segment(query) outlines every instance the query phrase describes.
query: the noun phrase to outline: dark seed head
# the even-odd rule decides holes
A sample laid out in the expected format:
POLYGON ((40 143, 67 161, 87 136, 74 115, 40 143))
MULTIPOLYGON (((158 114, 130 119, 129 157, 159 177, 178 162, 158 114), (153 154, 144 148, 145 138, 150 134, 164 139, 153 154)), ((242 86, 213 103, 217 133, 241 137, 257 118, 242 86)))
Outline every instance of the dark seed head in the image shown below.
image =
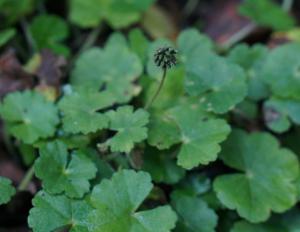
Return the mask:
POLYGON ((174 48, 170 47, 162 47, 157 50, 154 56, 154 61, 157 66, 162 68, 165 69, 171 68, 171 67, 176 65, 177 61, 177 60, 176 56, 177 52, 174 48))

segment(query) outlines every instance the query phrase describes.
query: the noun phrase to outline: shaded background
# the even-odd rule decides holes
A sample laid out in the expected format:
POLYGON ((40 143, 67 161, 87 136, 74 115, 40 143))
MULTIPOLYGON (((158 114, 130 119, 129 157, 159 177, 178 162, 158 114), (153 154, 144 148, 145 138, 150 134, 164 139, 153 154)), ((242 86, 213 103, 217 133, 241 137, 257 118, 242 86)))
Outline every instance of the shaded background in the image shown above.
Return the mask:
MULTIPOLYGON (((239 8, 242 1, 238 0, 159 0, 144 14, 140 22, 120 30, 125 34, 135 27, 141 28, 149 38, 154 39, 165 37, 175 40, 180 31, 189 27, 195 27, 210 36, 220 47, 221 51, 239 42, 254 43, 263 43, 273 47, 291 40, 300 40, 300 35, 291 38, 287 30, 277 30, 268 25, 261 24, 239 13, 239 8)), ((71 28, 70 34, 64 43, 70 48, 71 52, 70 56, 59 56, 46 50, 41 52, 42 61, 32 74, 26 72, 24 65, 34 53, 30 39, 25 33, 29 23, 35 15, 44 13, 55 14, 67 18, 68 12, 68 2, 59 0, 40 1, 33 10, 19 18, 12 23, 16 31, 15 36, 0 48, 0 98, 10 92, 35 87, 43 88, 51 86, 56 89, 67 80, 67 73, 78 53, 90 38, 90 29, 71 28)), ((31 199, 40 187, 40 183, 34 179, 25 191, 20 191, 8 205, 0 206, 0 231, 29 231, 26 225, 29 210, 32 206, 31 199)), ((30 163, 30 154, 35 153, 29 147, 23 146, 19 150, 15 150, 19 143, 12 146, 4 132, 2 123, 0 121, 0 176, 5 176, 11 179, 15 186, 19 185, 25 174, 28 167, 26 163, 30 163), (27 154, 25 159, 23 154, 27 154)), ((114 31, 105 21, 97 37, 92 39, 85 49, 93 44, 102 45, 109 35, 114 31)), ((300 20, 300 1, 294 1, 292 6, 288 10, 295 21, 294 28, 300 20)), ((5 18, 0 5, 0 29, 6 28, 5 18)), ((276 1, 280 5, 283 1, 276 1)), ((271 16, 270 21, 274 20, 271 16)), ((263 14, 266 12, 257 12, 263 14)))

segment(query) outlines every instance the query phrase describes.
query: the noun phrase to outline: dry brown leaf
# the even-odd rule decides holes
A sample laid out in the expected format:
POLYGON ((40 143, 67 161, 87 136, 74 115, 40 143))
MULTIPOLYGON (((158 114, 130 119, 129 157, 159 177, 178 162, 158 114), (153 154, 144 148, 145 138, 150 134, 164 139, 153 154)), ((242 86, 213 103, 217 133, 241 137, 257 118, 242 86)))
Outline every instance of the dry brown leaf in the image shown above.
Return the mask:
POLYGON ((10 49, 9 50, 4 53, 4 54, 0 56, 0 98, 1 98, 8 93, 13 91, 22 90, 33 87, 33 80, 32 76, 25 71, 20 63, 17 58, 14 50, 10 49))

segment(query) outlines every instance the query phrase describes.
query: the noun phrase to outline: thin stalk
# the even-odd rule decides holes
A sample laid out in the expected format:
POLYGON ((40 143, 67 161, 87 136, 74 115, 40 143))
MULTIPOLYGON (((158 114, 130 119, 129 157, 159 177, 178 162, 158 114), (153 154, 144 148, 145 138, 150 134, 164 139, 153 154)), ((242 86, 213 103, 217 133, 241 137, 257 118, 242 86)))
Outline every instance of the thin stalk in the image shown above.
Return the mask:
POLYGON ((102 29, 102 26, 99 26, 97 27, 93 30, 92 30, 81 47, 78 52, 78 54, 82 54, 81 53, 94 45, 102 29))
POLYGON ((193 12, 197 6, 198 2, 198 0, 188 0, 184 7, 183 11, 186 16, 192 15, 190 14, 193 12))
POLYGON ((138 167, 137 166, 132 158, 130 153, 126 153, 126 156, 128 161, 130 165, 133 169, 138 169, 138 167))
POLYGON ((240 30, 231 36, 223 45, 224 48, 229 48, 238 42, 242 40, 248 36, 256 27, 257 26, 253 23, 252 23, 244 27, 240 30))
POLYGON ((33 38, 31 33, 28 28, 29 27, 27 22, 25 18, 22 18, 20 22, 21 26, 22 29, 26 39, 28 46, 28 48, 31 56, 33 54, 36 52, 37 48, 36 44, 33 38))
POLYGON ((283 0, 282 5, 282 9, 287 12, 289 12, 291 9, 293 5, 294 1, 295 0, 283 0))
POLYGON ((22 191, 26 190, 29 184, 33 177, 34 173, 34 165, 32 165, 28 170, 25 175, 18 187, 18 191, 22 191))
POLYGON ((73 66, 74 64, 74 63, 81 53, 85 51, 94 45, 102 30, 102 26, 101 25, 97 27, 90 32, 82 45, 70 61, 66 71, 67 74, 73 66))
POLYGON ((47 14, 47 12, 44 2, 44 0, 40 0, 42 1, 39 1, 37 8, 40 14, 47 14))
POLYGON ((163 75, 158 88, 153 97, 152 98, 145 107, 146 110, 149 109, 149 108, 153 103, 158 96, 159 94, 160 93, 165 81, 167 72, 167 68, 164 68, 163 71, 163 75))
POLYGON ((117 156, 121 155, 118 153, 114 153, 104 156, 103 160, 104 158, 104 161, 110 162, 108 161, 114 160, 117 156))

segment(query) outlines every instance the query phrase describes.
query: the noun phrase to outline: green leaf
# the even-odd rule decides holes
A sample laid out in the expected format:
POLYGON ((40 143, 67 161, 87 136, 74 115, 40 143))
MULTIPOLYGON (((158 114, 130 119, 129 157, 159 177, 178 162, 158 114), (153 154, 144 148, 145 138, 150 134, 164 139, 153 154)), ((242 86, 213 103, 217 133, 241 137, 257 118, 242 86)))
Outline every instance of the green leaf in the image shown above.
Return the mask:
POLYGON ((293 18, 278 5, 276 4, 271 0, 245 0, 239 8, 240 15, 241 14, 249 18, 258 24, 262 26, 264 26, 269 27, 275 30, 287 30, 293 28, 295 21, 293 18))
POLYGON ((191 28, 185 30, 181 32, 177 39, 177 44, 179 48, 179 54, 182 62, 184 63, 188 63, 192 59, 196 59, 199 55, 200 54, 211 52, 213 48, 213 43, 210 38, 204 35, 205 34, 200 34, 200 32, 196 29, 191 28))
POLYGON ((4 20, 3 21, 1 20, 2 25, 10 25, 17 22, 20 19, 33 10, 35 1, 33 0, 19 1, 21 0, 1 0, 0 3, 0 14, 4 16, 4 20))
POLYGON ((186 169, 191 169, 201 164, 205 165, 217 159, 217 155, 221 149, 219 143, 225 140, 225 139, 230 132, 230 128, 228 124, 224 120, 220 119, 211 119, 209 115, 196 105, 182 105, 174 108, 169 111, 170 117, 174 119, 180 129, 180 135, 182 144, 178 155, 178 159, 177 163, 181 166, 186 169))
POLYGON ((250 46, 247 44, 238 44, 229 51, 228 58, 231 61, 239 65, 248 71, 248 72, 252 70, 257 66, 259 66, 262 61, 267 54, 268 52, 268 48, 260 44, 255 44, 257 45, 250 46))
POLYGON ((137 172, 130 170, 123 170, 114 174, 111 180, 104 180, 94 188, 91 197, 91 203, 95 209, 89 217, 89 230, 92 232, 122 232, 126 231, 135 232, 168 232, 175 227, 176 215, 169 206, 162 206, 150 210, 135 212, 150 192, 152 188, 151 179, 148 173, 142 172, 137 172))
POLYGON ((16 35, 16 30, 14 28, 10 28, 5 30, 0 31, 0 47, 4 46, 4 45, 16 35))
POLYGON ((42 180, 43 186, 47 192, 53 194, 57 194, 65 192, 67 196, 77 198, 82 197, 85 193, 89 191, 90 185, 89 180, 93 179, 96 175, 97 170, 94 164, 83 152, 79 151, 75 151, 70 154, 67 149, 66 145, 58 141, 56 142, 49 143, 40 149, 40 157, 36 161, 34 166, 35 170, 36 176, 42 180))
POLYGON ((113 94, 118 102, 123 103, 129 101, 134 96, 138 94, 136 86, 132 83, 142 74, 142 65, 137 55, 129 51, 128 47, 124 46, 108 46, 104 49, 96 48, 92 48, 81 54, 77 61, 76 60, 75 68, 72 72, 71 82, 74 86, 87 87, 96 90, 98 90, 104 86, 107 90, 113 94))
POLYGON ((147 130, 146 126, 149 120, 149 115, 145 110, 139 109, 133 112, 133 107, 129 106, 119 107, 116 111, 110 111, 106 113, 110 120, 109 130, 110 129, 117 132, 115 135, 106 142, 111 148, 112 152, 130 152, 134 146, 134 144, 142 141, 147 138, 147 130))
POLYGON ((225 113, 234 107, 237 103, 241 102, 246 95, 246 78, 245 74, 241 68, 225 59, 214 54, 212 50, 213 46, 212 41, 194 29, 189 29, 182 32, 178 38, 177 42, 181 56, 181 59, 184 64, 186 73, 185 76, 185 88, 187 93, 192 96, 201 96, 201 103, 210 111, 217 113, 225 113))
POLYGON ((179 232, 214 232, 217 225, 217 220, 218 218, 215 212, 211 209, 208 206, 204 201, 199 198, 186 195, 178 191, 172 194, 172 204, 177 212, 179 217, 179 221, 175 230, 179 232))
MULTIPOLYGON (((96 178, 93 179, 93 183, 91 184, 98 183, 103 179, 106 178, 111 178, 111 177, 115 171, 111 164, 109 159, 106 160, 105 157, 103 160, 103 156, 99 156, 99 151, 97 151, 91 148, 85 148, 81 150, 86 154, 88 154, 97 168, 97 174, 96 178)), ((120 157, 119 155, 118 157, 120 157)))
POLYGON ((212 186, 211 181, 204 173, 192 173, 188 175, 187 174, 186 178, 181 181, 178 186, 177 186, 180 191, 183 191, 191 195, 196 196, 202 195, 209 192, 210 191, 212 186))
POLYGON ((246 99, 240 103, 235 107, 234 112, 236 115, 241 117, 242 118, 250 119, 255 120, 258 116, 259 111, 259 107, 256 102, 246 99))
POLYGON ((60 131, 62 134, 62 135, 57 137, 57 139, 61 141, 65 144, 66 144, 69 149, 82 148, 88 147, 86 146, 90 144, 92 138, 91 137, 79 134, 73 135, 75 134, 70 135, 68 134, 64 134, 64 132, 60 131))
POLYGON ((267 225, 263 224, 252 224, 245 221, 238 221, 240 222, 236 222, 231 230, 231 232, 286 232, 288 231, 283 231, 282 228, 278 228, 278 226, 267 225))
POLYGON ((39 191, 35 196, 32 202, 34 207, 30 210, 28 220, 28 224, 34 231, 43 232, 57 231, 67 227, 69 232, 88 232, 86 219, 88 214, 92 209, 90 205, 84 200, 78 200, 70 199, 63 195, 51 195, 43 191, 39 191))
POLYGON ((128 37, 131 50, 135 52, 139 57, 143 63, 146 61, 148 48, 149 46, 149 42, 147 38, 144 34, 141 29, 136 28, 132 30, 129 33, 128 37))
POLYGON ((15 188, 12 185, 12 181, 4 177, 0 176, 0 205, 5 204, 9 202, 11 198, 16 192, 15 188))
POLYGON ((244 221, 240 221, 235 223, 231 231, 232 232, 299 232, 300 224, 299 218, 300 214, 299 210, 295 209, 293 209, 283 214, 277 214, 273 215, 271 219, 265 223, 257 224, 252 224, 248 222, 244 221))
POLYGON ((259 75, 264 64, 264 61, 268 54, 268 50, 266 47, 259 44, 251 47, 246 44, 240 44, 231 49, 228 55, 228 59, 233 62, 241 66, 246 71, 248 82, 248 97, 253 100, 257 101, 267 97, 269 93, 268 87, 263 81, 261 75, 259 75))
POLYGON ((71 21, 76 24, 82 27, 95 27, 99 25, 103 20, 107 21, 113 28, 121 28, 126 27, 138 21, 141 17, 141 13, 147 9, 155 0, 143 0, 145 1, 136 0, 129 1, 117 0, 71 0, 70 17, 71 21))
POLYGON ((186 74, 185 87, 188 94, 192 96, 200 96, 201 98, 200 102, 206 107, 208 111, 212 111, 219 114, 225 113, 233 108, 237 104, 243 100, 247 93, 246 76, 243 70, 237 65, 232 63, 227 60, 212 53, 206 53, 204 52, 190 58, 187 58, 188 62, 185 64, 186 70, 186 74))
POLYGON ((271 211, 280 213, 285 211, 291 207, 296 203, 297 193, 295 182, 298 177, 299 171, 299 165, 296 156, 289 150, 280 148, 277 140, 272 135, 265 133, 256 133, 248 134, 242 131, 237 130, 232 133, 224 144, 220 156, 224 163, 232 168, 236 169, 241 173, 222 175, 217 177, 214 182, 214 188, 220 201, 229 209, 236 209, 240 216, 254 223, 261 222, 267 220, 270 215, 271 211))
POLYGON ((29 27, 30 32, 33 38, 36 48, 39 50, 46 48, 50 49, 56 53, 66 55, 70 54, 69 48, 61 43, 68 37, 69 31, 68 26, 65 21, 61 18, 55 15, 40 15, 35 17, 29 27))
POLYGON ((300 101, 291 100, 287 99, 281 99, 271 98, 271 99, 265 102, 264 105, 264 115, 265 121, 268 127, 272 130, 276 132, 281 133, 287 131, 290 127, 292 122, 297 125, 300 125, 300 101))
POLYGON ((266 82, 271 88, 274 95, 285 98, 291 98, 295 99, 300 100, 300 59, 299 55, 300 51, 300 44, 296 44, 291 43, 277 47, 270 52, 264 64, 261 74, 266 82))
POLYGON ((235 223, 231 230, 231 232, 299 232, 300 225, 299 216, 299 210, 297 210, 293 209, 286 213, 282 214, 277 214, 273 215, 271 219, 264 223, 257 224, 253 224, 246 221, 239 221, 235 223))
POLYGON ((30 144, 35 142, 41 138, 47 138, 51 136, 55 133, 56 126, 59 122, 58 111, 56 107, 53 103, 46 100, 43 96, 36 92, 32 91, 26 91, 22 92, 15 92, 8 95, 4 98, 3 103, 0 107, 0 113, 2 117, 7 124, 8 131, 14 136, 18 139, 22 140, 24 143, 28 143, 30 144))
POLYGON ((106 41, 105 44, 105 49, 109 49, 109 47, 120 47, 120 49, 126 48, 125 47, 129 49, 129 45, 126 37, 120 32, 113 32, 106 41))
POLYGON ((151 148, 147 148, 144 153, 143 156, 143 164, 142 169, 151 174, 152 179, 156 182, 161 183, 161 182, 169 184, 174 184, 184 177, 185 173, 184 169, 176 165, 176 162, 173 156, 174 151, 159 151, 155 149, 151 148))
POLYGON ((142 13, 143 12, 147 10, 155 1, 156 0, 142 0, 144 1, 136 0, 127 1, 119 0, 112 0, 110 5, 109 12, 107 12, 106 18, 109 24, 114 28, 119 28, 126 27, 140 20, 142 13))
POLYGON ((151 146, 155 146, 157 148, 161 150, 165 149, 169 149, 172 145, 179 143, 181 141, 180 134, 180 129, 173 118, 171 118, 166 112, 162 112, 160 111, 157 113, 153 113, 150 118, 150 121, 148 127, 149 127, 148 138, 148 142, 151 146))
POLYGON ((100 0, 71 0, 70 3, 70 8, 69 17, 72 22, 77 25, 84 28, 89 27, 97 27, 103 19, 104 17, 105 11, 107 11, 111 0, 104 0, 106 1, 100 0), (98 9, 102 8, 102 10, 98 9))
POLYGON ((21 143, 19 146, 19 151, 22 158, 23 163, 27 166, 28 166, 32 165, 35 160, 37 155, 34 146, 32 145, 21 143))
POLYGON ((69 94, 65 95, 59 103, 59 107, 63 115, 63 129, 67 132, 76 134, 77 133, 82 133, 86 134, 100 130, 108 127, 108 119, 106 115, 98 112, 98 111, 106 108, 113 105, 115 100, 113 95, 107 91, 99 92, 86 88, 82 88, 78 90, 74 90, 69 94))

